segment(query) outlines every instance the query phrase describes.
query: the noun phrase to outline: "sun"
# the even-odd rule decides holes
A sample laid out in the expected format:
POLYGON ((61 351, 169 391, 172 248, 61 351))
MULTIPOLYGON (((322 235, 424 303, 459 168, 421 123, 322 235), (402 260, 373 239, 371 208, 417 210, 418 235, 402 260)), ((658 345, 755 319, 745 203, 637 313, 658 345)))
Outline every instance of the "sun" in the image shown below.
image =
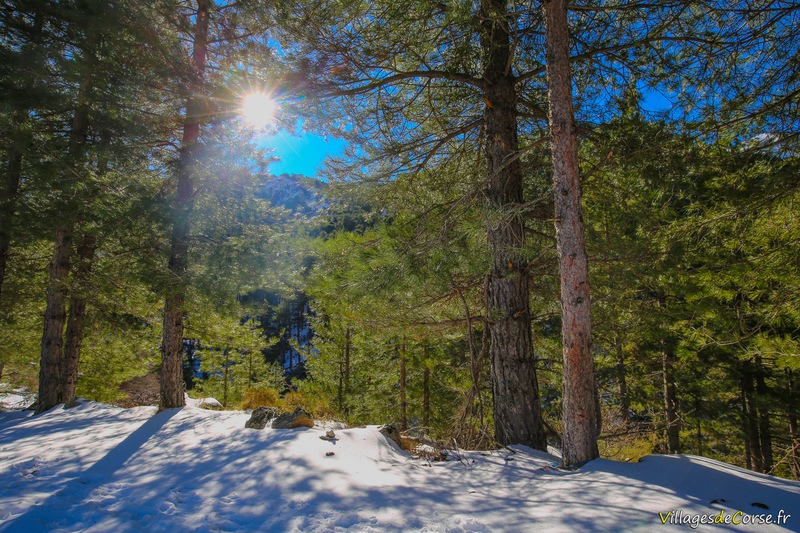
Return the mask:
POLYGON ((253 92, 246 95, 243 99, 240 111, 243 120, 251 127, 257 129, 263 128, 273 121, 276 105, 275 101, 267 94, 259 92, 253 92))

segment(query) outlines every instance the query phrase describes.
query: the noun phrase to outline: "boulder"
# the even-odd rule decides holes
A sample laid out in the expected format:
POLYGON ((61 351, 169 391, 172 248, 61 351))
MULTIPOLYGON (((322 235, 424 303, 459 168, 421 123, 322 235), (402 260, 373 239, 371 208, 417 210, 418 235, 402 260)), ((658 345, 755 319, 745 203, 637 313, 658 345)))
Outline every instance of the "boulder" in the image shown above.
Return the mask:
POLYGON ((223 410, 223 405, 217 399, 213 398, 203 398, 199 404, 199 408, 209 410, 223 410))
POLYGON ((401 439, 401 435, 399 429, 393 424, 387 424, 379 428, 380 433, 396 443, 396 444, 402 448, 401 439))
POLYGON ((278 416, 272 423, 272 429, 289 429, 299 427, 313 427, 314 423, 310 415, 298 406, 293 413, 285 413, 278 416))
POLYGON ((269 421, 277 417, 280 412, 278 408, 262 406, 254 409, 249 420, 245 424, 245 428, 257 429, 259 430, 264 429, 269 421))

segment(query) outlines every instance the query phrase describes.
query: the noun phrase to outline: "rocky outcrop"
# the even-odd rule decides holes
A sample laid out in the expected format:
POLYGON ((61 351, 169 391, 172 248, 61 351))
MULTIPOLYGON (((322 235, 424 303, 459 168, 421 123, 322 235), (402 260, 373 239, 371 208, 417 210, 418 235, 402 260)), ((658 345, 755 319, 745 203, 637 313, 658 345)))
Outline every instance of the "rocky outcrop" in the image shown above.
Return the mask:
POLYGON ((254 409, 249 420, 245 424, 246 428, 256 429, 260 430, 265 428, 269 421, 275 419, 280 413, 279 408, 262 406, 254 409))
POLYGON ((289 429, 299 427, 313 427, 314 423, 310 415, 301 408, 299 407, 292 413, 285 413, 278 416, 272 423, 272 429, 289 429))
POLYGON ((402 448, 401 439, 401 435, 399 429, 393 424, 387 424, 379 428, 380 433, 396 443, 396 444, 402 448))

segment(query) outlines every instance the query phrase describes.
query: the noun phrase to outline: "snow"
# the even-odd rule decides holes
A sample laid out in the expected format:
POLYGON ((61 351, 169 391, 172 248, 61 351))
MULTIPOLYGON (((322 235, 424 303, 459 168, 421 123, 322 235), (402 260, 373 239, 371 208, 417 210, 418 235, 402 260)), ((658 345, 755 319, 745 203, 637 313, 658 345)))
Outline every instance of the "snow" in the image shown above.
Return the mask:
POLYGON ((436 463, 413 459, 371 427, 337 430, 334 442, 320 439, 330 425, 289 430, 254 430, 244 428, 248 413, 204 410, 194 405, 158 413, 151 407, 125 409, 86 401, 70 409, 59 407, 35 417, 29 411, 0 411, 0 532, 135 531, 367 531, 490 532, 503 531, 645 531, 655 526, 660 531, 691 530, 689 525, 670 524, 667 516, 732 515, 739 509, 748 515, 792 514, 784 525, 699 525, 698 531, 800 531, 800 483, 754 473, 698 456, 650 456, 635 464, 596 460, 575 471, 558 470, 556 456, 519 446, 488 452, 455 451, 449 461, 436 463))

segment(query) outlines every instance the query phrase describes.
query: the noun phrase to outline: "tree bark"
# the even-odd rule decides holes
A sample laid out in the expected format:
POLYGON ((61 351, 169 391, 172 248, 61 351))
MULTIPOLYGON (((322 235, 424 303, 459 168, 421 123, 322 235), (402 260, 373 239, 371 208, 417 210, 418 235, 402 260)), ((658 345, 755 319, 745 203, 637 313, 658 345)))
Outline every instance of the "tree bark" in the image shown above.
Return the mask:
POLYGON ((675 454, 680 453, 680 438, 679 431, 680 429, 677 411, 677 403, 676 388, 674 380, 674 370, 675 356, 672 351, 672 347, 665 343, 662 350, 662 367, 663 385, 666 425, 667 447, 668 453, 675 454))
POLYGON ((572 88, 569 61, 569 33, 565 0, 545 0, 543 4, 546 28, 546 48, 550 129, 553 165, 555 220, 561 293, 563 357, 563 463, 568 466, 576 466, 599 457, 597 442, 599 428, 592 353, 588 267, 581 202, 581 192, 578 161, 577 131, 572 106, 572 88))
MULTIPOLYGON (((790 455, 790 463, 793 475, 796 479, 800 479, 800 435, 798 431, 797 396, 795 389, 795 385, 793 371, 787 369, 788 379, 788 395, 789 401, 788 418, 790 434, 790 444, 791 448, 790 455)), ((2 371, 0 367, 0 376, 2 371)))
MULTIPOLYGON (((0 297, 2 293, 2 288, 6 275, 9 254, 22 170, 23 155, 32 143, 30 137, 22 132, 22 125, 29 117, 29 109, 19 109, 13 118, 6 158, 7 164, 3 185, 0 189, 0 297)), ((32 52, 35 46, 39 44, 44 22, 44 16, 36 9, 28 41, 23 47, 23 55, 32 52)), ((26 78, 26 87, 33 89, 34 82, 30 78, 26 78)), ((5 314, 0 306, 0 319, 5 314)))
POLYGON ((206 66, 211 0, 198 0, 198 10, 195 22, 192 58, 193 75, 189 87, 177 173, 177 188, 174 202, 169 267, 170 276, 165 301, 162 342, 162 360, 160 374, 160 409, 182 407, 185 403, 182 373, 185 302, 188 265, 189 229, 194 189, 194 175, 204 108, 203 85, 206 66))
POLYGON ((407 407, 406 391, 407 377, 405 345, 401 344, 398 349, 399 361, 399 405, 400 429, 404 430, 408 429, 407 407))
POLYGON ((626 368, 624 358, 624 354, 622 338, 618 331, 615 335, 616 361, 616 370, 618 383, 618 387, 620 399, 620 415, 625 425, 628 425, 630 418, 630 402, 628 392, 626 374, 626 368))
POLYGON ((742 371, 741 385, 742 387, 743 409, 744 427, 746 442, 750 457, 749 456, 748 467, 759 472, 763 472, 763 457, 761 449, 755 403, 754 398, 753 377, 749 363, 744 363, 742 371))
POLYGON ((703 456, 703 446, 702 442, 703 440, 701 420, 700 414, 701 408, 701 400, 699 396, 695 398, 695 406, 696 428, 696 437, 697 441, 696 452, 698 456, 703 456))
POLYGON ((501 445, 518 443, 542 450, 547 446, 541 414, 530 326, 528 270, 521 252, 524 245, 524 225, 521 213, 523 202, 523 176, 518 160, 516 80, 510 70, 513 57, 509 27, 511 20, 505 0, 480 0, 481 44, 484 56, 484 96, 486 104, 484 115, 485 147, 487 162, 487 196, 489 207, 496 216, 489 224, 487 237, 491 260, 488 287, 491 374, 494 403, 495 440, 501 445))
POLYGON ((426 365, 423 371, 423 425, 427 431, 429 431, 430 425, 430 377, 431 373, 430 368, 426 365))
POLYGON ((345 334, 345 347, 344 370, 344 388, 345 394, 349 393, 350 389, 350 373, 351 351, 351 343, 352 329, 347 326, 345 334))
POLYGON ((773 453, 770 422, 770 418, 768 406, 768 389, 765 380, 765 372, 760 356, 756 360, 756 370, 755 374, 756 390, 756 409, 759 431, 760 446, 762 461, 762 472, 767 473, 771 473, 773 466, 773 453))
POLYGON ((223 349, 224 365, 224 372, 223 395, 223 407, 227 407, 228 401, 228 392, 229 370, 229 353, 228 349, 223 349))
POLYGON ((70 301, 64 352, 63 387, 63 403, 69 403, 74 399, 77 385, 79 364, 86 313, 86 296, 87 286, 97 245, 96 238, 90 234, 86 234, 81 238, 77 248, 77 264, 74 274, 74 280, 77 285, 77 291, 73 291, 70 301))
POLYGON ((64 367, 63 339, 68 293, 67 279, 70 272, 73 231, 73 214, 69 204, 71 183, 75 178, 74 174, 79 173, 79 168, 87 163, 84 151, 87 143, 89 124, 89 110, 88 97, 92 84, 92 73, 90 68, 86 76, 82 81, 78 89, 78 103, 72 121, 69 138, 67 175, 62 176, 62 189, 60 201, 64 202, 61 225, 56 232, 51 262, 41 348, 38 397, 36 414, 49 410, 63 401, 64 367))
MULTIPOLYGON (((0 295, 2 295, 2 288, 6 273, 11 240, 22 166, 22 148, 16 140, 12 139, 7 154, 7 166, 0 198, 0 295)), ((0 310, 0 317, 5 313, 0 310)))
POLYGON ((70 266, 70 257, 72 241, 72 229, 70 225, 57 229, 53 255, 51 259, 49 281, 41 347, 38 396, 36 415, 48 410, 63 402, 62 375, 64 325, 66 320, 67 282, 70 266))

